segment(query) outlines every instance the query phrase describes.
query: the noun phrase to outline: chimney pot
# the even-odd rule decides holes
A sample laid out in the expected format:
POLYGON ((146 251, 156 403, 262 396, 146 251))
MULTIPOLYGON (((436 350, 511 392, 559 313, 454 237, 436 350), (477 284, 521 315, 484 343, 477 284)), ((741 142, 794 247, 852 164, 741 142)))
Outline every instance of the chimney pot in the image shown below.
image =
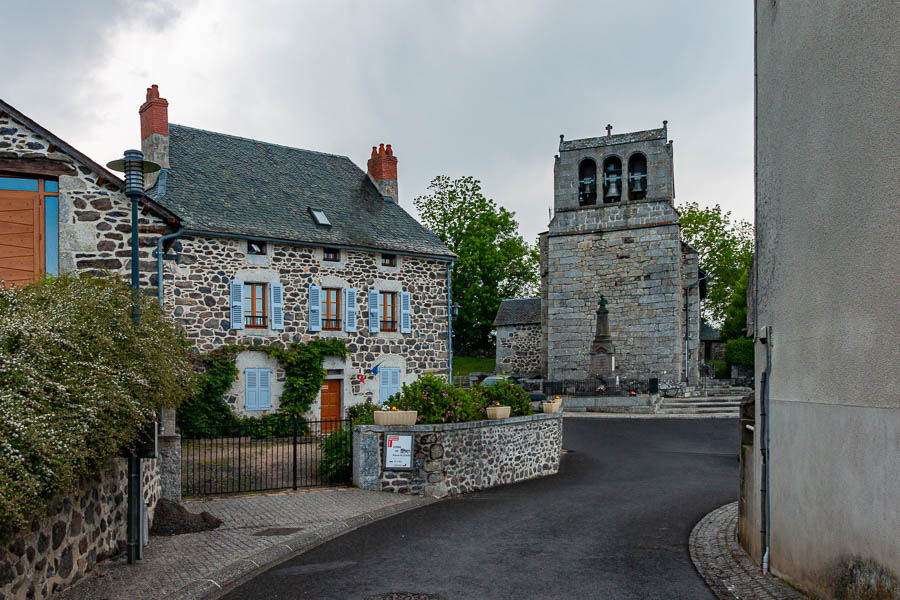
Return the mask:
POLYGON ((141 126, 141 139, 144 140, 151 135, 156 134, 168 136, 168 113, 167 115, 168 102, 164 98, 160 98, 159 93, 158 86, 154 83, 147 91, 146 102, 141 106, 139 110, 141 126))
POLYGON ((367 170, 369 174, 376 183, 383 196, 391 198, 393 202, 398 203, 397 166, 397 159, 393 154, 392 145, 382 143, 378 146, 377 153, 374 145, 371 157, 367 163, 367 170))

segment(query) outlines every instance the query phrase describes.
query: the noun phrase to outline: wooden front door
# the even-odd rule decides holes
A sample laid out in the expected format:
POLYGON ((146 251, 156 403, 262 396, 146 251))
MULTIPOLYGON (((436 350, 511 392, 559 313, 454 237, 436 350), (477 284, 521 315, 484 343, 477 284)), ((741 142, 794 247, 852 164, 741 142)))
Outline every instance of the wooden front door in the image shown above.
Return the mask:
POLYGON ((341 411, 341 380, 324 380, 321 390, 321 433, 326 434, 336 430, 340 429, 341 411))
POLYGON ((0 190, 0 281, 5 281, 6 285, 24 286, 40 278, 44 272, 43 212, 41 197, 39 192, 6 190, 0 190))

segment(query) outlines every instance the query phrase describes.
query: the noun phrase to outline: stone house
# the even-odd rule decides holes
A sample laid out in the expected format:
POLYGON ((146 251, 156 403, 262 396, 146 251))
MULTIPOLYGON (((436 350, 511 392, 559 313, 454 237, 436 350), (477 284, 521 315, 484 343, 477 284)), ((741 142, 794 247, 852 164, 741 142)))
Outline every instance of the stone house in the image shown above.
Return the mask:
MULTIPOLYGON (((168 103, 153 86, 140 110, 144 156, 163 167, 147 194, 156 203, 179 216, 179 229, 170 239, 172 260, 164 260, 161 300, 201 353, 229 344, 285 344, 321 338, 345 339, 351 354, 345 358, 326 358, 328 375, 309 418, 339 419, 348 405, 370 398, 379 402, 425 373, 447 374, 450 360, 449 268, 454 256, 438 237, 415 221, 398 203, 397 160, 390 146, 373 147, 367 174, 346 157, 288 147, 168 123, 168 103)), ((258 351, 246 351, 237 356, 239 376, 226 399, 237 413, 260 416, 278 409, 285 373, 277 361, 258 351)))
POLYGON ((662 381, 697 381, 699 349, 699 302, 704 291, 697 253, 680 239, 679 215, 674 205, 673 150, 665 122, 663 128, 615 135, 608 126, 606 136, 567 141, 561 136, 554 167, 554 212, 547 232, 540 234, 541 278, 541 373, 550 380, 565 381, 615 377, 638 387, 646 387, 649 378, 657 377, 662 381))
POLYGON ((528 376, 539 375, 541 370, 542 337, 541 332, 541 298, 525 298, 523 299, 508 299, 501 302, 494 324, 496 328, 496 371, 517 375, 528 376))

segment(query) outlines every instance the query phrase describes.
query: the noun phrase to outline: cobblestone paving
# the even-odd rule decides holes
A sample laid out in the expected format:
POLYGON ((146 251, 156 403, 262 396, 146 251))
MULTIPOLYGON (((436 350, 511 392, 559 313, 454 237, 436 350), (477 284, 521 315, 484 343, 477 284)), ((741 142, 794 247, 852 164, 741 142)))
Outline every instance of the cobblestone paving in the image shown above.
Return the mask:
POLYGON ((246 570, 265 566, 258 561, 260 553, 273 559, 280 558, 279 553, 294 551, 315 540, 318 534, 323 538, 339 533, 351 525, 346 521, 368 515, 379 516, 428 503, 423 498, 354 489, 326 489, 264 495, 252 495, 200 501, 185 501, 184 506, 192 512, 206 511, 224 520, 223 525, 212 531, 167 537, 152 537, 141 561, 129 566, 123 558, 99 564, 82 582, 56 596, 60 600, 83 600, 154 599, 166 597, 200 581, 215 581, 219 571, 240 562, 245 563, 246 570), (288 528, 291 533, 284 535, 253 535, 270 528, 288 528))
POLYGON ((720 600, 804 600, 807 598, 776 577, 761 573, 759 568, 742 548, 737 540, 738 503, 734 502, 716 509, 707 515, 694 527, 689 540, 690 553, 694 565, 720 600))

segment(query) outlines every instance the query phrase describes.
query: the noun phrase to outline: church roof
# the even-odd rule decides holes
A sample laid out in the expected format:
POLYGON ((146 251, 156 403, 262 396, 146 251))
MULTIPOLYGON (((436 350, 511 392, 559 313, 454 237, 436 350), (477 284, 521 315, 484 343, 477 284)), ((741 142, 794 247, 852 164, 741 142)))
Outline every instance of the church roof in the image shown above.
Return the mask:
POLYGON ((522 299, 510 299, 502 300, 496 317, 494 323, 495 326, 504 326, 520 324, 539 324, 541 321, 541 298, 524 298, 522 299))

